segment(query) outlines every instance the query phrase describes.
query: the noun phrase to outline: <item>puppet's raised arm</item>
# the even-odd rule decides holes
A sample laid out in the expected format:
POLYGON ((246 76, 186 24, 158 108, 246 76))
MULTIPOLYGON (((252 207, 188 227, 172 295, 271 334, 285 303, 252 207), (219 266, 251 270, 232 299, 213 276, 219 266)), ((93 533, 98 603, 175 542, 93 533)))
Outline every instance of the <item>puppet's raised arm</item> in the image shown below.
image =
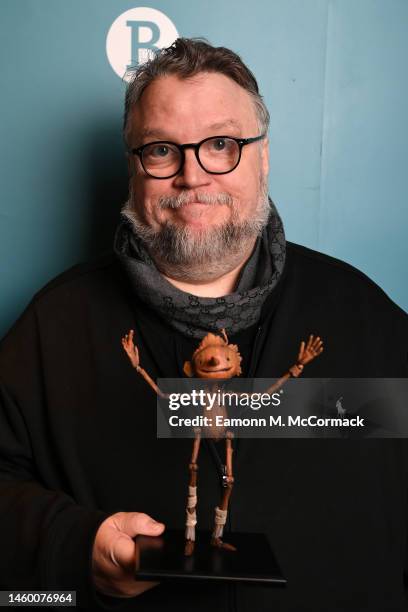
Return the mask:
POLYGON ((140 366, 139 358, 139 354, 137 346, 133 342, 134 335, 134 331, 132 328, 122 339, 122 345, 128 356, 130 360, 132 365, 136 370, 146 381, 157 394, 162 398, 169 398, 168 394, 163 393, 147 372, 140 366))
POLYGON ((290 368, 287 373, 283 376, 275 383, 267 389, 265 393, 271 394, 281 388, 288 379, 292 377, 299 377, 302 373, 305 365, 313 360, 323 352, 323 342, 319 336, 315 337, 311 334, 306 344, 303 340, 301 343, 296 363, 290 368))

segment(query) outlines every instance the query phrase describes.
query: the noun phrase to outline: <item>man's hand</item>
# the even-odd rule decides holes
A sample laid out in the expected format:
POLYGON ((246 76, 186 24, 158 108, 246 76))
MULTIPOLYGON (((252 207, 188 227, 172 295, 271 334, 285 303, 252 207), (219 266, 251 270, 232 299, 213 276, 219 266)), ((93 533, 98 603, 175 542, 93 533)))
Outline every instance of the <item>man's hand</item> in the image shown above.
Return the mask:
POLYGON ((139 363, 139 355, 138 350, 133 341, 134 335, 134 331, 132 328, 122 339, 122 345, 128 356, 134 368, 138 369, 139 363))
POLYGON ((158 584, 157 582, 138 581, 134 579, 136 564, 136 546, 133 538, 137 535, 159 536, 164 530, 164 524, 156 521, 144 513, 132 512, 119 512, 109 517, 100 525, 95 538, 93 550, 93 577, 97 590, 106 595, 127 598, 136 596, 158 584))

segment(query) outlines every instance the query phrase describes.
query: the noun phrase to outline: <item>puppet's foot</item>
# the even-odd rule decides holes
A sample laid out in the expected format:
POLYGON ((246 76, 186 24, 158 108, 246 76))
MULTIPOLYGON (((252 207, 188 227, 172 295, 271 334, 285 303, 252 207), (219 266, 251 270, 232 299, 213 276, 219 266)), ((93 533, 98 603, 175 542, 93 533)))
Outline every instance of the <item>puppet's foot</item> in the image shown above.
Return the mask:
POLYGON ((194 550, 195 542, 190 540, 186 540, 184 554, 186 556, 190 556, 193 554, 194 550))
POLYGON ((215 547, 231 551, 236 551, 237 549, 236 547, 228 543, 222 541, 221 538, 217 537, 212 537, 211 541, 211 545, 215 547))
POLYGON ((222 539, 225 523, 226 525, 227 514, 227 510, 221 510, 218 506, 215 509, 215 525, 211 540, 211 545, 215 547, 231 551, 237 551, 236 547, 230 544, 223 542, 222 539))

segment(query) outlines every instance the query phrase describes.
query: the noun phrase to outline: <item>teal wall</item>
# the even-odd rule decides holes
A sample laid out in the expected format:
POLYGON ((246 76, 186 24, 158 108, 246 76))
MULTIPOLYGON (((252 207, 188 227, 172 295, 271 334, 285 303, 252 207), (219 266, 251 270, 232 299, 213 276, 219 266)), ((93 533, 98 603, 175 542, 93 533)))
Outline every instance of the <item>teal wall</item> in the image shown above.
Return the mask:
MULTIPOLYGON (((284 219, 288 238, 348 261, 370 275, 401 307, 408 309, 408 290, 405 270, 408 259, 406 185, 408 152, 407 115, 408 81, 408 2, 404 0, 211 0, 206 1, 174 0, 150 2, 143 0, 142 5, 163 11, 173 22, 182 36, 206 36, 213 44, 229 46, 240 53, 256 75, 271 112, 271 162, 270 192, 284 219)), ((118 0, 1 0, 0 7, 1 118, 0 283, 0 335, 6 330, 40 286, 64 269, 109 247, 121 204, 127 196, 126 169, 121 140, 122 105, 124 85, 109 65, 105 49, 107 32, 115 18, 137 4, 118 0)))

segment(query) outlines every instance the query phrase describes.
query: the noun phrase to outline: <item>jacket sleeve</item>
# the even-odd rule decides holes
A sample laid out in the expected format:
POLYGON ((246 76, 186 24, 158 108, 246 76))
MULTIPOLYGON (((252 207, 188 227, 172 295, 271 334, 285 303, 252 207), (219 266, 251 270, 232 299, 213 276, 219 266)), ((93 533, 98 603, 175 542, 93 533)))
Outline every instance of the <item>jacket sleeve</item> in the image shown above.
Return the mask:
POLYGON ((32 309, 28 309, 0 345, 0 537, 1 545, 0 568, 0 589, 11 590, 75 590, 77 594, 77 605, 87 606, 95 596, 91 571, 93 541, 98 527, 108 515, 102 511, 81 506, 63 490, 49 490, 40 479, 33 450, 32 440, 35 433, 27 427, 24 410, 35 410, 41 404, 41 372, 38 345, 32 309))

